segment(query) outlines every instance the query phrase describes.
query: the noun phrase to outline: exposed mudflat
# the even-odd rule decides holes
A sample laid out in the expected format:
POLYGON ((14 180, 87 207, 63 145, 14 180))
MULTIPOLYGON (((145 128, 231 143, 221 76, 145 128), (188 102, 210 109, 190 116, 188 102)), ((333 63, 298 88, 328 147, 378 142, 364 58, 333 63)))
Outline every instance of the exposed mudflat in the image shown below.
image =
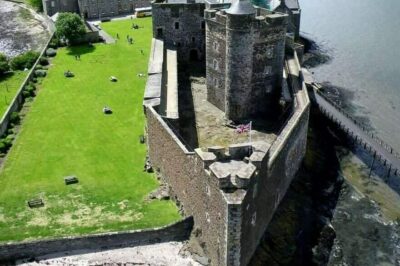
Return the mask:
POLYGON ((1 0, 0 1, 0 53, 4 53, 7 57, 13 57, 27 50, 40 50, 45 44, 50 34, 42 16, 27 8, 23 5, 1 0))

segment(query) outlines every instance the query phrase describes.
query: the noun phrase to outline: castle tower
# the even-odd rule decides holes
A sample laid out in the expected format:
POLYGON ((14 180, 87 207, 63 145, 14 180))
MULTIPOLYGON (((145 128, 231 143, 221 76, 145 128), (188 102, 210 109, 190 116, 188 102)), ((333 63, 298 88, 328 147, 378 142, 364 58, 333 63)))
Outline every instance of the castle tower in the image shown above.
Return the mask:
POLYGON ((252 20, 256 11, 250 1, 246 0, 236 0, 226 12, 226 78, 225 83, 226 91, 225 112, 227 118, 234 121, 238 121, 247 118, 249 107, 251 100, 251 92, 253 57, 252 52, 253 43, 252 20))
POLYGON ((207 100, 226 113, 226 119, 240 123, 255 117, 264 119, 268 117, 274 119, 273 112, 279 100, 282 79, 287 21, 287 14, 274 13, 262 8, 254 8, 249 0, 236 0, 228 9, 214 10, 210 8, 205 11, 206 26, 206 50, 207 100))

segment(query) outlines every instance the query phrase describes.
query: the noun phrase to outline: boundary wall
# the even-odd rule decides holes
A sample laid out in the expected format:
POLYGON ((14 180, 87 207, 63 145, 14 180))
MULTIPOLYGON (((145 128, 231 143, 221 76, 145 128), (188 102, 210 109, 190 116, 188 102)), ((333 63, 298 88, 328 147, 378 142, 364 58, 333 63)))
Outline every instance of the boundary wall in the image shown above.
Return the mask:
POLYGON ((152 229, 137 230, 133 231, 115 232, 73 237, 66 237, 62 238, 41 240, 30 242, 13 243, 0 245, 0 263, 25 258, 37 257, 43 255, 61 252, 82 250, 86 253, 100 249, 110 249, 150 244, 173 241, 182 241, 188 239, 193 226, 193 218, 189 217, 185 219, 163 227, 152 229))

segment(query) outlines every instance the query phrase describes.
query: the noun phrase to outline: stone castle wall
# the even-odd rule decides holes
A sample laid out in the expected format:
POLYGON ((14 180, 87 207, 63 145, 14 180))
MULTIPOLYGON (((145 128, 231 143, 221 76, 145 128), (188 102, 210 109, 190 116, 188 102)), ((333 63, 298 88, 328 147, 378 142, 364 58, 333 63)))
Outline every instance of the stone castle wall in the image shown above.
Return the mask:
POLYGON ((77 13, 78 11, 78 4, 77 0, 42 0, 43 8, 45 13, 49 16, 51 16, 58 12, 70 12, 77 13))
POLYGON ((203 15, 205 6, 201 3, 183 4, 179 4, 157 3, 152 3, 153 27, 153 37, 164 40, 166 46, 173 46, 177 48, 179 60, 202 60, 205 56, 205 27, 203 15))
POLYGON ((227 208, 223 195, 219 189, 215 179, 210 177, 204 170, 204 163, 197 154, 188 151, 175 135, 165 122, 151 106, 145 106, 145 110, 147 122, 147 132, 148 136, 149 156, 153 165, 163 176, 171 188, 172 194, 182 205, 186 215, 193 215, 197 237, 199 242, 215 265, 225 265, 225 249, 226 247, 225 236, 227 220, 226 213, 227 208))
POLYGON ((82 17, 90 19, 96 19, 126 14, 134 14, 135 8, 146 7, 150 7, 150 0, 106 0, 102 1, 84 0, 78 0, 79 4, 80 14, 81 12, 82 17))
POLYGON ((283 140, 282 147, 273 162, 267 156, 262 160, 259 175, 255 178, 242 203, 242 231, 241 246, 246 248, 242 249, 241 260, 241 265, 247 265, 259 243, 280 202, 283 198, 292 180, 295 176, 305 154, 308 125, 309 106, 305 106, 306 109, 300 110, 296 113, 288 123, 286 130, 291 130, 283 140))
POLYGON ((124 14, 134 14, 135 8, 146 7, 150 7, 150 0, 83 0, 42 0, 44 11, 48 16, 51 16, 58 12, 67 12, 80 13, 84 19, 99 19, 116 16, 124 14))
MULTIPOLYGON (((206 58, 207 100, 223 111, 225 111, 225 83, 226 61, 226 33, 225 22, 226 18, 223 16, 217 15, 216 20, 207 20, 206 27, 206 54, 208 55, 206 58)), ((213 16, 206 11, 206 15, 213 16)), ((216 13, 215 10, 209 12, 216 13)))

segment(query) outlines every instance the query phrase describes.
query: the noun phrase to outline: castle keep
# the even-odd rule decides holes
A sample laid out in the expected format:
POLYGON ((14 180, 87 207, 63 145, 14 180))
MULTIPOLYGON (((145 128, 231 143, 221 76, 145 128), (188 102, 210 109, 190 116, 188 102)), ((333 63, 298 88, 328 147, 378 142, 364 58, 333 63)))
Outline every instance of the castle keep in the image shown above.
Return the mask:
POLYGON ((195 226, 190 244, 191 249, 208 257, 212 265, 246 265, 251 258, 276 209, 297 172, 305 154, 310 103, 303 79, 298 52, 302 49, 296 42, 296 30, 288 26, 294 18, 284 2, 281 6, 283 13, 253 6, 248 0, 236 0, 232 3, 222 3, 211 0, 203 1, 183 0, 153 1, 153 31, 154 35, 148 71, 148 80, 143 101, 147 124, 147 141, 150 161, 170 188, 172 195, 181 206, 185 214, 194 217, 195 226), (251 121, 253 127, 239 134, 235 127, 241 127, 251 121))
POLYGON ((240 121, 254 115, 266 114, 270 107, 269 102, 276 100, 277 91, 282 80, 285 40, 287 21, 287 14, 268 14, 262 9, 256 10, 248 1, 237 1, 228 9, 224 10, 208 9, 205 13, 207 24, 206 40, 207 44, 207 59, 206 63, 207 83, 207 99, 225 113, 227 118, 234 121, 240 121))

